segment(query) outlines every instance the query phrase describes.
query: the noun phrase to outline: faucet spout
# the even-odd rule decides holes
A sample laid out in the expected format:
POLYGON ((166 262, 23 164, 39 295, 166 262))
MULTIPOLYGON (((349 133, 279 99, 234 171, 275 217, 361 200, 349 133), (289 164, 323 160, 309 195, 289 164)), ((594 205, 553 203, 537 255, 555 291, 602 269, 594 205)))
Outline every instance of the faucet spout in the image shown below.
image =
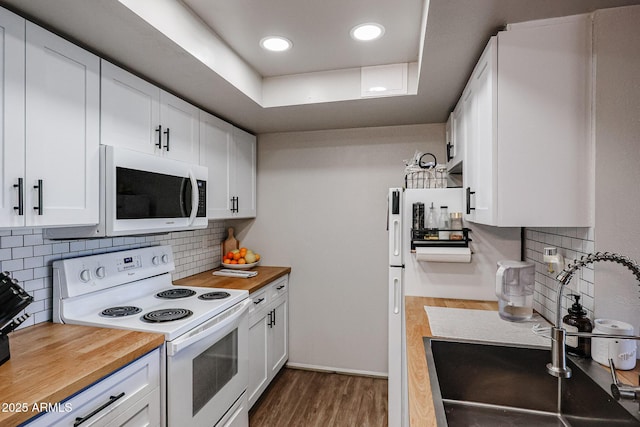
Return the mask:
MULTIPOLYGON (((567 334, 562 325, 561 305, 564 287, 569 283, 574 273, 585 266, 596 262, 607 261, 614 262, 623 265, 631 271, 640 284, 640 266, 636 262, 625 256, 619 254, 607 252, 595 252, 581 257, 568 264, 566 268, 561 271, 556 278, 559 283, 556 299, 556 319, 555 326, 551 329, 552 339, 551 347, 552 359, 551 363, 547 364, 547 372, 552 375, 557 377, 568 378, 571 376, 571 369, 566 366, 566 362, 565 343, 567 334)), ((597 337, 606 338, 608 337, 599 335, 597 337)))

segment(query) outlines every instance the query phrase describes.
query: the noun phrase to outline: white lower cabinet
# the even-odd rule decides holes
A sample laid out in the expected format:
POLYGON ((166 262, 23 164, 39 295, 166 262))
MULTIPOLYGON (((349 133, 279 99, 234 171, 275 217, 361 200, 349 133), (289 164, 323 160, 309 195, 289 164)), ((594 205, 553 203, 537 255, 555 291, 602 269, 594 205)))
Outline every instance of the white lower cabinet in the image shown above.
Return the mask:
POLYGON ((28 423, 28 427, 53 426, 69 427, 78 425, 87 426, 131 427, 146 426, 152 427, 161 425, 160 368, 160 349, 156 349, 89 387, 80 393, 65 401, 59 403, 56 411, 48 412, 28 423))
POLYGON ((248 392, 249 408, 255 403, 274 377, 284 365, 288 358, 288 275, 273 282, 251 296, 254 304, 250 310, 249 349, 249 377, 248 392))

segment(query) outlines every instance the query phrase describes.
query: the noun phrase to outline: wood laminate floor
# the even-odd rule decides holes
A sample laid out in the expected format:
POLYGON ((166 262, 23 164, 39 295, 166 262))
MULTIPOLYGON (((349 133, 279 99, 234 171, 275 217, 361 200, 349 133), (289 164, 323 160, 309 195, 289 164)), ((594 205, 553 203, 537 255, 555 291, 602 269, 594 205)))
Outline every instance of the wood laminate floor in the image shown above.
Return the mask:
POLYGON ((321 426, 350 427, 387 426, 387 380, 383 379, 285 368, 273 379, 271 384, 249 412, 250 427, 291 427, 295 426, 306 427, 321 426))

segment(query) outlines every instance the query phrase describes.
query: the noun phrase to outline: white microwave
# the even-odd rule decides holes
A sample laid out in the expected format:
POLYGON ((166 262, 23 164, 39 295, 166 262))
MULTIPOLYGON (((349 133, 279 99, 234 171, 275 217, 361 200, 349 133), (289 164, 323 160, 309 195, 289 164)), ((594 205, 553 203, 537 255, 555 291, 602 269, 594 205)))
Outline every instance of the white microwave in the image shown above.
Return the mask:
POLYGON ((206 228, 208 224, 206 200, 208 172, 206 167, 117 147, 102 145, 100 149, 100 213, 99 224, 92 226, 54 228, 46 229, 44 235, 50 239, 69 238, 81 238, 151 234, 206 228))

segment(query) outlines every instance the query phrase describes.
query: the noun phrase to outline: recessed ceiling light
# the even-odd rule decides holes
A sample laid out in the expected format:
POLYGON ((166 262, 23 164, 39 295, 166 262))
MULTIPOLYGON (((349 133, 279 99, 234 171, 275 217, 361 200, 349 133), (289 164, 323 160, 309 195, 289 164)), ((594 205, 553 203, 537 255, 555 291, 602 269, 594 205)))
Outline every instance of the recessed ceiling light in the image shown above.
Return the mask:
POLYGON ((269 36, 264 38, 260 42, 260 46, 264 49, 271 51, 278 52, 289 50, 293 45, 291 41, 283 37, 277 36, 269 36))
POLYGON ((383 26, 379 24, 375 23, 366 23, 355 26, 351 29, 350 33, 352 38, 356 40, 365 41, 369 41, 374 40, 380 38, 384 34, 385 30, 383 26))

